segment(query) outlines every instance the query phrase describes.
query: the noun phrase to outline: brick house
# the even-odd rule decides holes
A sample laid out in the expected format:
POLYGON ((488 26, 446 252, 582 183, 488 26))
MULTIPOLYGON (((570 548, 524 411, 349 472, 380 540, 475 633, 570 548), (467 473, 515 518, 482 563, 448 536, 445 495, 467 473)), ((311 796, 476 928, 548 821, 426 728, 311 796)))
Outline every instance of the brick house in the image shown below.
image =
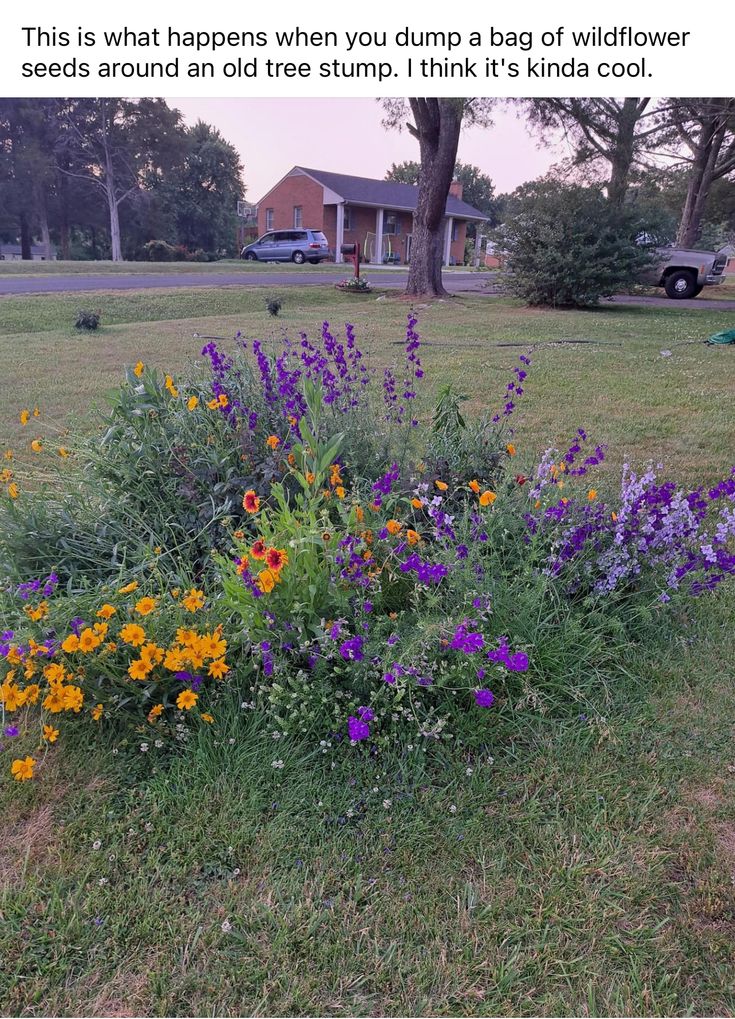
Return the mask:
MULTIPOLYGON (((414 185, 347 175, 295 166, 258 202, 258 236, 273 230, 304 228, 324 231, 338 262, 345 260, 339 251, 342 244, 359 242, 367 261, 378 263, 389 261, 405 263, 410 260, 413 214, 417 203, 418 187, 414 185)), ((454 181, 446 204, 443 264, 463 264, 467 222, 485 222, 485 215, 462 200, 462 185, 454 181)))

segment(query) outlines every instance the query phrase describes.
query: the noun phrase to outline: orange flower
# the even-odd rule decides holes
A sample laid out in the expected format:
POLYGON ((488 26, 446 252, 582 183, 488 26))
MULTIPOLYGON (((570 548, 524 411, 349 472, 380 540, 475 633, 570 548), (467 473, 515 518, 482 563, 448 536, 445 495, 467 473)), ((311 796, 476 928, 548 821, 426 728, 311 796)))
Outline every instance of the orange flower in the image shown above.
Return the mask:
POLYGON ((479 482, 475 479, 471 480, 468 486, 474 494, 479 494, 480 490, 480 486, 479 482))
POLYGON ((422 501, 418 498, 412 498, 411 503, 412 507, 416 509, 421 509, 423 505, 422 501))
POLYGON ((238 529, 233 532, 233 537, 238 540, 241 540, 245 538, 245 532, 241 530, 238 529))
POLYGON ((412 529, 408 529, 406 533, 406 537, 409 545, 414 545, 420 541, 420 535, 416 531, 412 529))
POLYGON ((495 501, 497 497, 495 493, 489 490, 486 490, 480 495, 479 500, 479 504, 484 507, 492 505, 495 501))
POLYGON ((176 703, 178 708, 182 710, 190 710, 197 702, 198 698, 198 694, 191 690, 188 689, 183 691, 178 695, 176 703))
MULTIPOLYGON (((513 443, 507 443, 506 448, 508 455, 512 457, 516 455, 516 448, 513 443)), ((563 470, 563 464, 562 467, 563 470)))
POLYGON ((127 670, 130 677, 135 680, 144 680, 152 670, 153 666, 148 663, 141 658, 131 662, 127 670))
POLYGON ((32 451, 36 453, 40 453, 43 448, 41 438, 37 438, 32 441, 30 445, 32 451))
POLYGON ((30 418, 30 411, 26 409, 22 409, 20 413, 20 422, 22 426, 26 426, 30 418))
POLYGON ((249 561, 247 556, 242 555, 238 561, 236 569, 238 574, 242 577, 249 571, 249 561))
POLYGON ((18 781, 25 781, 33 778, 33 772, 36 762, 32 757, 28 756, 24 759, 17 759, 12 762, 11 768, 11 772, 14 778, 18 781))
POLYGON ((71 634, 62 642, 61 649, 67 654, 75 652, 79 650, 79 637, 75 634, 71 634))
POLYGON ((284 549, 278 549, 271 547, 266 551, 265 560, 269 569, 277 574, 284 566, 288 564, 288 555, 284 549))
POLYGON ((111 618, 115 614, 117 610, 115 607, 105 602, 97 612, 96 615, 98 618, 107 619, 111 618))
POLYGON ((275 435, 270 435, 266 440, 266 444, 271 450, 275 450, 277 448, 281 441, 279 437, 275 435))
POLYGON ((265 540, 259 537, 253 545, 250 551, 250 553, 255 560, 263 560, 266 556, 267 548, 265 540))
POLYGON ((134 367, 133 372, 139 379, 142 375, 145 367, 143 361, 138 361, 134 367))
POLYGON ((314 483, 315 479, 315 474, 311 472, 306 472, 305 476, 307 483, 312 484, 314 483))
POLYGON ((152 722, 156 719, 162 714, 163 710, 163 704, 159 703, 152 707, 147 716, 149 722, 152 722))
POLYGON ((118 593, 123 594, 131 593, 136 590, 138 586, 138 582, 134 580, 128 584, 118 590, 118 593))
POLYGON ((50 725, 44 724, 43 729, 43 739, 50 743, 55 743, 59 735, 59 730, 50 725))
POLYGON ((597 497, 597 491, 594 489, 590 489, 587 494, 588 501, 594 501, 597 497))
POLYGON ((127 624, 120 630, 120 637, 124 642, 133 646, 141 646, 145 641, 146 637, 144 629, 140 626, 136 624, 127 624))
POLYGON ((94 721, 99 721, 103 714, 104 709, 103 704, 99 703, 91 710, 91 716, 94 721))
POLYGON ((190 412, 194 411, 197 407, 199 403, 199 398, 193 394, 187 401, 187 410, 190 412))
POLYGON ((444 482, 436 479, 435 483, 436 487, 441 491, 445 491, 448 489, 448 485, 444 482))
POLYGON ((203 591, 192 588, 183 599, 182 602, 183 606, 190 612, 194 613, 204 606, 205 596, 203 591))
POLYGON ((102 642, 102 638, 90 628, 85 628, 81 633, 79 637, 79 650, 84 653, 88 653, 94 651, 102 642))
POLYGON ((356 518, 358 522, 364 522, 364 510, 358 504, 355 509, 356 518))
POLYGON ((339 484, 335 489, 335 493, 339 499, 345 499, 346 491, 344 487, 339 484))
POLYGON ((213 677, 220 679, 231 669, 225 662, 222 657, 211 662, 208 669, 208 674, 213 677))
POLYGON ((276 581, 276 575, 269 568, 260 572, 257 579, 257 583, 260 590, 264 593, 270 593, 274 588, 276 581))
POLYGON ((402 524, 398 521, 394 519, 389 519, 386 524, 386 528, 388 532, 392 535, 398 534, 402 527, 402 524))
POLYGON ((208 724, 214 724, 214 717, 210 713, 206 712, 200 715, 202 721, 208 724))
POLYGON ((251 489, 246 492, 243 498, 243 507, 247 512, 252 514, 257 513, 260 507, 260 500, 255 491, 251 489))

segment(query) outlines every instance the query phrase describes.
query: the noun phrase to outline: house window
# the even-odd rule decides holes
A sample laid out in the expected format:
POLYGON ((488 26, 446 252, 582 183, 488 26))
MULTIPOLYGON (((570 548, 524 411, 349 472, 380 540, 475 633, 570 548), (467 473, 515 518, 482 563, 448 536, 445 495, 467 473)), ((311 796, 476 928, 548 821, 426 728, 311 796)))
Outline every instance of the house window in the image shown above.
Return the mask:
POLYGON ((349 206, 344 206, 344 230, 348 231, 353 229, 353 225, 352 208, 349 206))
POLYGON ((266 231, 271 231, 274 227, 274 208, 267 208, 265 215, 265 227, 266 231))
POLYGON ((293 225, 295 229, 302 228, 303 224, 303 207, 299 206, 295 206, 293 210, 293 225))
POLYGON ((400 221, 397 213, 387 212, 384 214, 383 225, 383 230, 384 234, 388 234, 396 236, 400 235, 400 221))

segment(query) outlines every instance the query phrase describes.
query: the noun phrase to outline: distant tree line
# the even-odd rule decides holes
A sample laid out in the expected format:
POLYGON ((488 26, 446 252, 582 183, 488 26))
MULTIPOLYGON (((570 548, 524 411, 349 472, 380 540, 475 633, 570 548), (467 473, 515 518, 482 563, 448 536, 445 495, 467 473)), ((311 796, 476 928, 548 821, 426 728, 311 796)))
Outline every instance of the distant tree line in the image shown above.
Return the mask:
POLYGON ((49 258, 54 243, 61 258, 108 258, 118 260, 147 257, 146 245, 155 240, 184 257, 212 258, 237 252, 237 201, 244 196, 243 170, 237 150, 212 126, 201 121, 187 128, 179 111, 169 107, 163 99, 0 99, 0 241, 20 238, 22 258, 31 258, 31 244, 37 237, 49 258))

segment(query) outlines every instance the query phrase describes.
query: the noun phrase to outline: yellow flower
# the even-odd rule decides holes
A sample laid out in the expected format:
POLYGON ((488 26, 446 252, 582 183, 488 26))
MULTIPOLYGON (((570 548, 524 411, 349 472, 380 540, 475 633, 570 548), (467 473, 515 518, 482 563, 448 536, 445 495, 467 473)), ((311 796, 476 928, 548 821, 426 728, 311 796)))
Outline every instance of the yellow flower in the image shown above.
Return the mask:
POLYGON ((50 663, 44 667, 43 672, 44 677, 50 685, 63 682, 66 674, 66 670, 64 666, 58 663, 50 663))
POLYGON ((587 494, 588 501, 594 501, 597 497, 597 491, 594 489, 590 489, 587 494))
POLYGON ((311 472, 306 472, 305 479, 306 477, 307 483, 312 484, 315 480, 315 474, 311 472))
POLYGON ((146 616, 155 610, 157 606, 156 599, 149 597, 142 597, 135 605, 135 611, 142 616, 146 616))
POLYGON ((4 705, 6 711, 11 712, 15 711, 18 707, 22 707, 26 700, 26 694, 14 683, 12 678, 14 673, 10 671, 0 687, 0 704, 4 705))
POLYGON ((416 531, 412 529, 408 529, 406 533, 406 537, 409 545, 414 545, 420 541, 420 535, 416 531))
POLYGON ((152 722, 156 719, 162 714, 163 710, 163 704, 159 703, 152 707, 147 716, 149 722, 152 722))
POLYGON ((94 632, 91 628, 86 628, 79 634, 79 650, 84 653, 88 653, 95 650, 102 642, 102 637, 94 632))
POLYGON ((194 613, 203 607, 205 599, 205 596, 203 591, 192 588, 181 602, 189 612, 194 613))
POLYGON ((8 483, 13 479, 14 473, 11 469, 5 467, 0 473, 0 483, 8 483))
POLYGON ((34 406, 33 413, 33 417, 38 418, 40 415, 40 410, 38 406, 34 406))
POLYGON ((169 375, 165 375, 165 387, 168 391, 172 397, 176 398, 179 394, 178 390, 175 386, 172 377, 169 375))
POLYGON ((145 370, 145 366, 142 361, 138 361, 134 367, 133 372, 136 377, 140 378, 145 370))
POLYGON ((274 588, 276 580, 275 576, 271 570, 267 569, 262 571, 258 574, 257 583, 260 590, 264 593, 270 593, 274 588))
POLYGON ((145 641, 146 637, 144 629, 139 625, 130 623, 123 626, 120 632, 120 637, 124 642, 133 646, 141 646, 145 641))
POLYGON ((221 657, 211 662, 208 669, 208 674, 213 677, 220 679, 230 670, 230 668, 221 657))
POLYGON ((201 714, 201 720, 211 725, 214 721, 213 717, 210 713, 206 712, 201 714))
POLYGON ((63 642, 61 646, 63 651, 68 654, 73 653, 79 650, 79 637, 75 634, 69 634, 63 642))
POLYGON ((83 704, 84 694, 80 687, 73 685, 68 685, 62 688, 64 705, 64 710, 70 710, 79 713, 83 704))
MULTIPOLYGON (((506 448, 508 455, 512 457, 516 455, 516 448, 513 443, 507 443, 506 448)), ((563 464, 562 467, 563 470, 563 464)))
POLYGON ((144 680, 152 670, 153 666, 149 664, 141 658, 131 661, 127 671, 132 680, 144 680))
POLYGON ((140 651, 141 660, 152 667, 157 664, 159 664, 164 660, 165 650, 154 643, 146 643, 140 651))
POLYGON ((43 600, 35 608, 29 605, 25 606, 24 609, 25 614, 33 621, 39 621, 45 618, 48 613, 48 605, 47 601, 43 600))
POLYGON ((207 408, 211 410, 216 410, 219 406, 219 402, 217 398, 215 398, 207 402, 207 408))
POLYGON ((7 491, 8 496, 14 500, 18 498, 19 494, 19 490, 17 485, 15 482, 11 482, 8 486, 7 491))
POLYGON ((99 721, 102 716, 104 709, 103 704, 99 703, 91 711, 91 716, 94 721, 99 721))
POLYGON ((189 710, 197 703, 198 695, 193 691, 188 689, 183 691, 178 695, 176 703, 178 708, 182 710, 189 710))
POLYGON ((32 684, 27 686, 23 692, 25 696, 25 703, 34 704, 38 701, 40 694, 40 688, 38 684, 32 684))
POLYGON ((479 504, 484 507, 490 506, 496 501, 497 496, 493 491, 487 490, 480 495, 479 500, 479 504))
POLYGON ((435 483, 436 487, 441 491, 445 491, 448 489, 448 485, 444 482, 436 479, 435 483))
POLYGON ((5 460, 10 461, 13 459, 13 451, 10 449, 6 449, 3 455, 5 460))
POLYGON ((31 442, 30 446, 32 451, 36 453, 40 453, 43 448, 42 442, 40 438, 36 438, 31 442))
POLYGON ((119 589, 118 593, 123 594, 131 593, 136 590, 138 586, 138 582, 134 580, 125 586, 119 589))
POLYGON ((50 743, 55 743, 59 735, 59 730, 50 725, 44 724, 43 729, 43 739, 50 743))
POLYGON ((195 410, 198 406, 199 402, 199 398, 194 395, 188 399, 187 404, 187 410, 191 412, 195 410))
POLYGON ((266 444, 271 450, 275 450, 280 443, 280 438, 275 435, 270 435, 266 440, 266 444))
POLYGON ((117 611, 116 607, 106 603, 101 606, 101 607, 96 613, 97 618, 107 619, 111 618, 117 611))
POLYGON ((346 494, 345 488, 339 484, 335 489, 335 493, 339 499, 344 499, 346 494))
POLYGON ((29 780, 33 778, 33 773, 36 762, 32 757, 28 756, 24 759, 17 759, 12 762, 11 768, 11 772, 16 780, 21 781, 29 780))
POLYGON ((27 409, 22 409, 20 413, 20 422, 22 426, 26 426, 30 418, 30 411, 27 409))
POLYGON ((224 408, 228 406, 229 402, 228 397, 224 394, 220 394, 217 402, 219 407, 224 408))
POLYGON ((70 455, 66 447, 60 446, 57 451, 58 455, 62 458, 66 458, 70 455))

